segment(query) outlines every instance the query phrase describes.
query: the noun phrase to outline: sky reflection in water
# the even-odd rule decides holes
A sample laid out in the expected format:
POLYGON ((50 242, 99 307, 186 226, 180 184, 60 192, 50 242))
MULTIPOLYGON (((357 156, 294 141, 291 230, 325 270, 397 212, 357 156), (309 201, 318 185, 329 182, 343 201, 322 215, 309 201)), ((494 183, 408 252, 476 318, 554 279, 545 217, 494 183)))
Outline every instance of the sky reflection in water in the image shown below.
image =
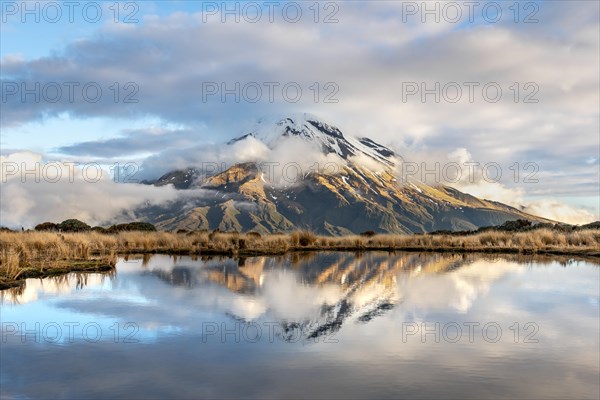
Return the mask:
POLYGON ((3 396, 116 397, 374 397, 599 397, 599 267, 591 262, 546 258, 407 253, 373 253, 348 253, 293 254, 280 257, 260 257, 237 260, 226 258, 197 259, 159 255, 121 259, 115 275, 75 274, 53 279, 29 279, 23 289, 2 292, 2 357, 0 382, 3 396), (20 328, 36 331, 22 335, 20 328))

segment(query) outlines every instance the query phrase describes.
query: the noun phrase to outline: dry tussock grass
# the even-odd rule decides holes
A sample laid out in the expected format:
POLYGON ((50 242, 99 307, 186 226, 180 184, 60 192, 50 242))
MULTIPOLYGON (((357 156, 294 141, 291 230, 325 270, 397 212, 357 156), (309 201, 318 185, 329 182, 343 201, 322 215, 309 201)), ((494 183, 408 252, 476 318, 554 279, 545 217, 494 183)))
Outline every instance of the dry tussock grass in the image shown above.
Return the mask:
POLYGON ((539 229, 534 231, 514 233, 494 231, 465 236, 443 235, 404 235, 382 234, 369 237, 355 235, 339 237, 318 236, 309 231, 298 231, 287 234, 264 235, 215 232, 195 232, 184 234, 165 232, 121 232, 112 236, 95 232, 75 233, 35 232, 0 232, 0 276, 17 279, 24 269, 32 266, 41 267, 61 261, 92 260, 111 260, 118 253, 140 253, 159 252, 188 254, 211 253, 245 253, 280 254, 290 250, 304 249, 309 250, 357 250, 380 249, 396 250, 409 249, 459 251, 505 251, 528 252, 570 251, 574 254, 579 251, 598 255, 600 247, 600 230, 561 232, 548 229, 539 229))

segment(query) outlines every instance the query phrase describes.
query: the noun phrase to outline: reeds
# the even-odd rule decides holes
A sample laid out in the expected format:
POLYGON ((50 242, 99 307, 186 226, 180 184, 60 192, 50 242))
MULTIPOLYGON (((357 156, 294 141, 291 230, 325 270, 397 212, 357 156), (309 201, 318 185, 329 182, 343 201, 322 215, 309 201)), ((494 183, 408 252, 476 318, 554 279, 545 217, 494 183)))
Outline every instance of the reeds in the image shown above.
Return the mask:
POLYGON ((408 235, 380 234, 370 237, 354 235, 336 237, 316 235, 308 230, 296 231, 289 234, 275 234, 259 236, 254 234, 215 232, 194 232, 185 234, 166 232, 122 232, 112 235, 103 234, 95 232, 75 233, 35 232, 0 232, 0 244, 2 266, 8 261, 9 254, 16 253, 11 260, 17 259, 22 260, 43 258, 74 259, 85 259, 93 256, 117 253, 177 252, 188 253, 199 253, 203 251, 278 250, 284 251, 300 248, 328 250, 330 248, 381 248, 390 249, 417 248, 442 248, 479 250, 489 248, 506 248, 536 250, 551 248, 582 248, 596 250, 600 249, 600 230, 586 230, 563 232, 546 229, 538 229, 533 231, 513 233, 509 232, 488 231, 477 234, 461 236, 453 235, 432 235, 422 234, 408 235))
POLYGON ((44 232, 0 232, 0 279, 17 280, 26 269, 56 267, 58 261, 68 269, 70 262, 89 260, 107 263, 114 259, 115 254, 123 253, 220 254, 282 254, 288 251, 301 250, 378 250, 477 251, 570 254, 585 254, 598 257, 600 253, 600 230, 583 230, 564 232, 547 229, 538 229, 532 231, 515 233, 494 231, 488 231, 472 235, 429 235, 425 234, 409 235, 380 234, 372 236, 356 235, 338 237, 318 236, 306 230, 283 234, 266 235, 213 232, 172 233, 168 232, 121 232, 110 235, 94 232, 70 233, 44 232))

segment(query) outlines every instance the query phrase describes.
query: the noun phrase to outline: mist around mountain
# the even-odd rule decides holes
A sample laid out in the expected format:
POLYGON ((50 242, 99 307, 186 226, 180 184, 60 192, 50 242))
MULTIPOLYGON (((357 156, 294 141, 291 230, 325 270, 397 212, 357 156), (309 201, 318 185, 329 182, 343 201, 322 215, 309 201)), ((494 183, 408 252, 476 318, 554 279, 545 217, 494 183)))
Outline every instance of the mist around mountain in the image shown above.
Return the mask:
POLYGON ((264 118, 241 135, 228 140, 227 147, 240 149, 261 146, 277 156, 272 159, 245 160, 211 170, 191 165, 187 168, 170 171, 157 179, 144 182, 156 186, 172 185, 182 193, 176 200, 161 204, 140 207, 129 213, 133 218, 155 224, 159 229, 170 230, 184 229, 190 230, 253 231, 264 233, 286 232, 296 229, 308 229, 321 234, 343 235, 371 231, 379 233, 417 233, 443 230, 454 231, 472 230, 485 226, 501 225, 507 221, 525 219, 536 222, 548 222, 548 220, 528 214, 516 208, 491 200, 477 198, 444 184, 431 185, 413 178, 401 179, 398 169, 402 161, 401 155, 369 138, 355 138, 345 135, 336 127, 307 113, 274 118, 264 118))

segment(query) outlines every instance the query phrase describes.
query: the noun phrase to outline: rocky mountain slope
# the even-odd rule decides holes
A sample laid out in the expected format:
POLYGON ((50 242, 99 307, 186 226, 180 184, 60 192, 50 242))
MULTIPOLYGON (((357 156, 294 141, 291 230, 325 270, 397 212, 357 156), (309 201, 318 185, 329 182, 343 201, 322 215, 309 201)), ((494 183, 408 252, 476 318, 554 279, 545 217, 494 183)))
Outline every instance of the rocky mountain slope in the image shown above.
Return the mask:
POLYGON ((322 156, 337 160, 335 170, 319 169, 302 172, 302 176, 291 183, 266 172, 263 164, 256 162, 235 163, 225 170, 208 176, 193 167, 168 173, 151 183, 157 186, 171 184, 186 194, 181 199, 162 206, 149 206, 135 210, 136 217, 155 224, 162 229, 203 229, 229 231, 279 232, 307 228, 319 233, 339 235, 367 231, 398 233, 425 232, 439 230, 471 230, 482 226, 499 225, 509 220, 522 219, 546 221, 499 202, 477 198, 445 185, 431 186, 415 180, 399 183, 395 173, 395 165, 399 161, 393 151, 367 138, 357 139, 345 136, 339 129, 305 113, 273 120, 263 120, 244 134, 228 142, 229 146, 257 139, 271 149, 294 145, 299 138, 322 156), (200 189, 201 194, 195 195, 194 189, 200 189))

